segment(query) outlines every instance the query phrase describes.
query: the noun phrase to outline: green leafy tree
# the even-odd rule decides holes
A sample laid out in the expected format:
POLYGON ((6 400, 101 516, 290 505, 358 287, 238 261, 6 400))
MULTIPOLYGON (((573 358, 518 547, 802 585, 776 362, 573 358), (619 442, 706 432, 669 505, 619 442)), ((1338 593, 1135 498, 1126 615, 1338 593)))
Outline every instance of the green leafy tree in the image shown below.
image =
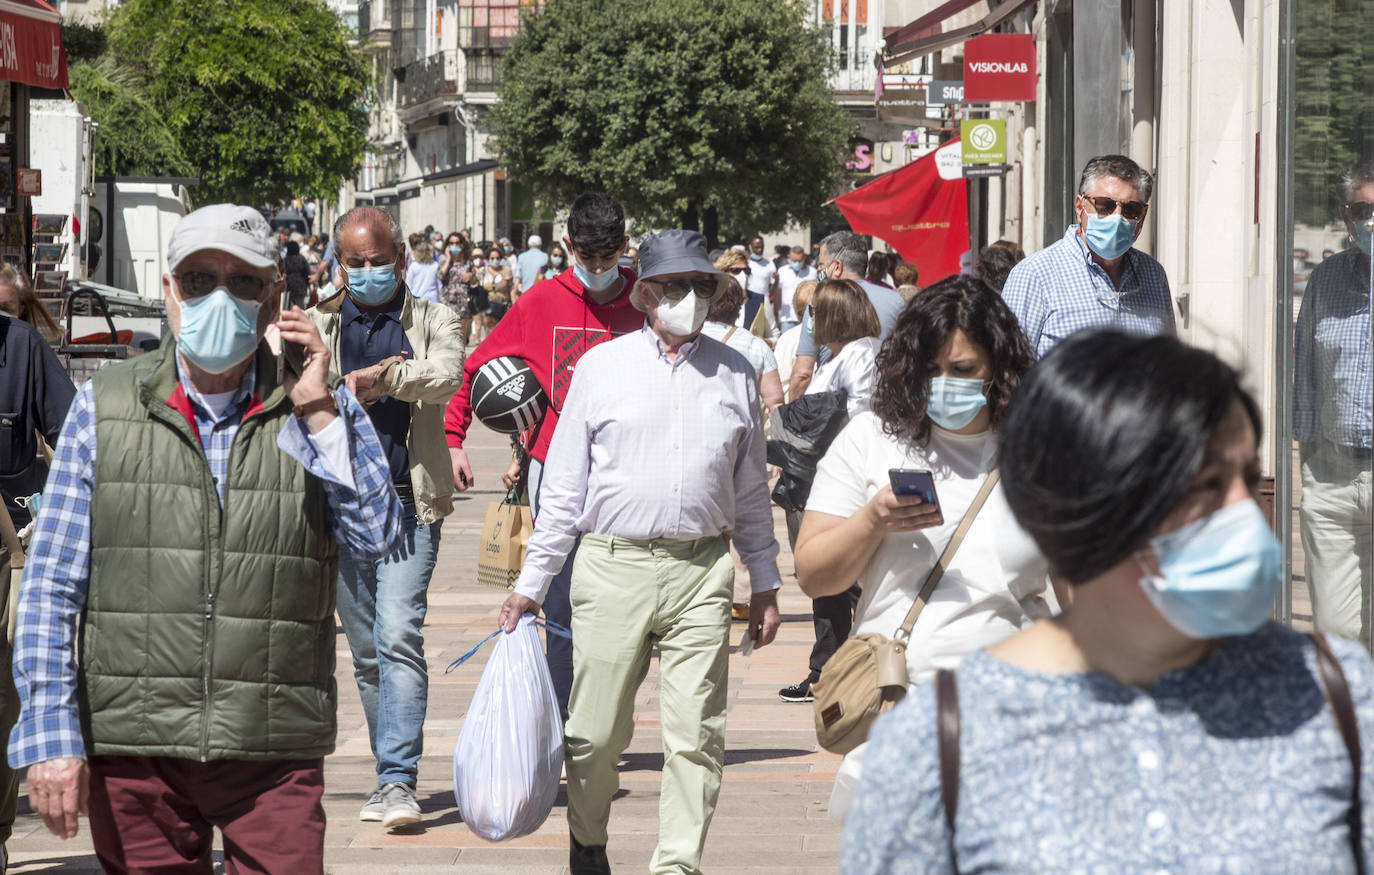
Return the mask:
POLYGON ((139 176, 181 176, 193 173, 173 135, 132 74, 118 67, 108 56, 93 63, 76 63, 69 67, 69 90, 89 116, 100 125, 95 143, 97 172, 102 175, 139 176))
POLYGON ((354 174, 364 153, 367 120, 363 103, 369 78, 363 58, 349 46, 347 30, 321 0, 126 0, 110 16, 107 27, 110 48, 119 64, 135 73, 201 184, 194 193, 199 202, 231 201, 256 204, 290 194, 331 197, 342 180, 354 174))
POLYGON ((832 66, 829 47, 821 33, 805 25, 804 4, 761 0, 548 0, 541 9, 527 14, 503 62, 499 98, 490 115, 501 160, 522 179, 534 184, 541 202, 562 206, 583 190, 604 190, 617 197, 638 221, 649 226, 701 227, 714 247, 719 229, 772 231, 793 220, 808 221, 842 185, 843 154, 855 125, 832 100, 826 77, 832 66))

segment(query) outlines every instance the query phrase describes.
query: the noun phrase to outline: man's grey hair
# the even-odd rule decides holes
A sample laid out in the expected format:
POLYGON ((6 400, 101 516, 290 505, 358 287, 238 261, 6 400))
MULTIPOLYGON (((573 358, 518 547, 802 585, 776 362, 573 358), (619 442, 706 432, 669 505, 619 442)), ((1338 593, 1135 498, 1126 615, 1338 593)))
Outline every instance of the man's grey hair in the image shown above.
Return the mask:
POLYGON ((1374 159, 1368 159, 1342 171, 1337 181, 1337 191, 1342 207, 1354 201, 1356 189, 1374 182, 1374 159))
POLYGON ((790 250, 790 254, 799 255, 805 257, 806 254, 804 249, 800 246, 793 246, 790 250))
POLYGON ((1092 181, 1104 177, 1114 177, 1136 188, 1141 202, 1149 203, 1154 184, 1154 177, 1129 157, 1121 155, 1103 155, 1091 159, 1083 169, 1078 188, 1078 194, 1084 194, 1092 181))
POLYGON ((330 243, 336 255, 341 257, 340 242, 343 231, 355 223, 363 221, 374 223, 379 221, 384 222, 392 239, 394 252, 399 253, 406 241, 398 220, 390 211, 371 205, 355 206, 338 217, 333 226, 330 243))
POLYGON ((868 260, 868 248, 862 237, 850 231, 837 231, 824 238, 820 244, 820 248, 825 254, 827 261, 839 261, 844 272, 862 278, 866 275, 868 260))

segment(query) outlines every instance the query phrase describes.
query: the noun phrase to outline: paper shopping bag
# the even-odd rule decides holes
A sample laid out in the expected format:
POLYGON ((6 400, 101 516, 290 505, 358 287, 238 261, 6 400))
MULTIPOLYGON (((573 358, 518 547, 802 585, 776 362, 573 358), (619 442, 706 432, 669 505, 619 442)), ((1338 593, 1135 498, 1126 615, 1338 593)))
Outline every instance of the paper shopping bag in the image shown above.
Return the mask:
POLYGON ((490 503, 486 515, 479 550, 477 577, 478 583, 508 591, 513 589, 520 573, 533 525, 530 509, 517 503, 509 494, 505 501, 490 503))

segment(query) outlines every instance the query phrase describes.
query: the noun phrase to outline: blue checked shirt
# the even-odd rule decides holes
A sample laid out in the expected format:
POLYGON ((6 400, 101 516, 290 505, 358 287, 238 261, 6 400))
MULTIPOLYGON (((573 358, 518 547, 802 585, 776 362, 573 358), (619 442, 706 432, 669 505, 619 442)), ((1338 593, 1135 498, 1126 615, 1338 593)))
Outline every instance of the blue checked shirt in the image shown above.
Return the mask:
POLYGON ((1369 260, 1359 249, 1350 249, 1327 258, 1313 270, 1304 294, 1295 331, 1294 405, 1293 412, 1294 436, 1301 442, 1327 441, 1350 447, 1370 448, 1374 411, 1371 381, 1370 302, 1369 260))
POLYGON ((1012 269, 1001 294, 1013 312, 1038 359, 1056 344, 1077 331, 1092 328, 1115 328, 1135 335, 1174 334, 1173 304, 1166 274, 1157 260, 1133 248, 1127 251, 1120 289, 1115 288, 1105 270, 1092 260, 1090 252, 1078 234, 1078 226, 1070 226, 1061 240, 1027 258, 1012 269))
MULTIPOLYGON (((26 564, 18 609, 13 671, 22 708, 9 740, 9 762, 14 769, 60 757, 85 758, 77 698, 76 631, 88 597, 90 555, 90 510, 96 455, 95 405, 92 381, 79 389, 61 431, 26 564)), ((278 446, 321 480, 329 501, 331 528, 341 547, 358 556, 378 559, 390 552, 401 535, 401 510, 376 433, 365 411, 347 388, 340 387, 334 393, 347 433, 351 485, 339 482, 299 419, 292 416, 279 435, 278 446)), ((251 366, 233 399, 218 420, 201 404, 184 374, 181 385, 189 398, 204 452, 222 501, 230 448, 252 398, 255 372, 251 366)))

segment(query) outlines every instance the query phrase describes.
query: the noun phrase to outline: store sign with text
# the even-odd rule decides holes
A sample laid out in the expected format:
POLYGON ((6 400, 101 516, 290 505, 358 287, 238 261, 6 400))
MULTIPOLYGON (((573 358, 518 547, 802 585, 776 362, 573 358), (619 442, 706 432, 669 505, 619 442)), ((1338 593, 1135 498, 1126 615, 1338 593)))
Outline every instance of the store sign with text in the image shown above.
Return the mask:
POLYGON ((963 99, 968 102, 1032 101, 1036 99, 1036 58, 1034 37, 1029 34, 988 34, 965 42, 963 99))
POLYGON ((847 171, 858 174, 873 174, 874 156, 874 142, 866 138, 858 137, 850 140, 850 156, 844 165, 847 171))

